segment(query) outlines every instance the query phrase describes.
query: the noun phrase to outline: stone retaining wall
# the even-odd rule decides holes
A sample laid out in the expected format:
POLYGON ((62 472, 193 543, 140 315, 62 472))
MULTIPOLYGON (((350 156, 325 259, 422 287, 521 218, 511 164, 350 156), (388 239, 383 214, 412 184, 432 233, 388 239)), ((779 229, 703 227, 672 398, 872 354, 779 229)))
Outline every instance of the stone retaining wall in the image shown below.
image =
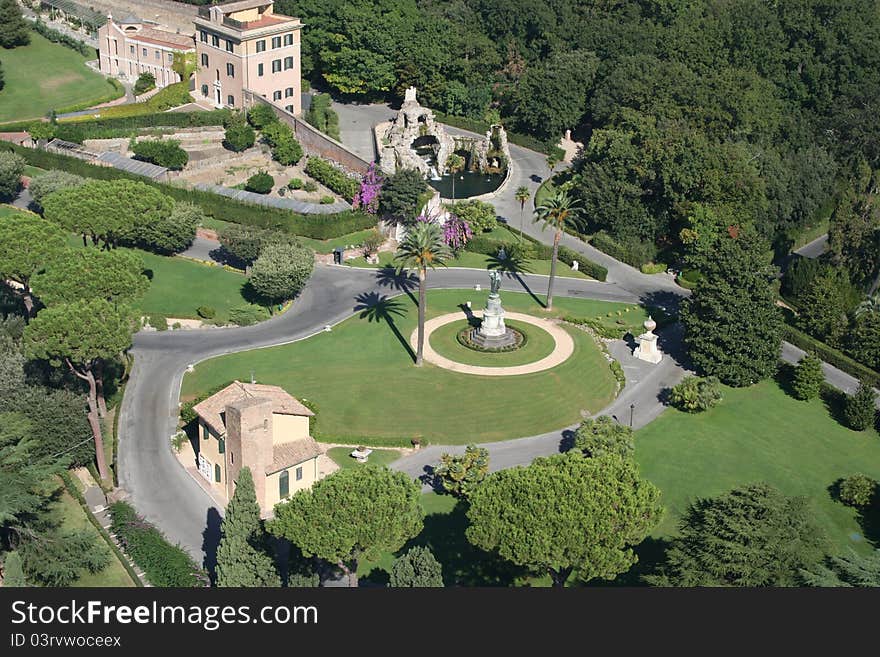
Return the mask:
POLYGON ((263 103, 272 108, 278 118, 288 124, 293 130, 297 139, 303 147, 306 153, 320 156, 326 159, 334 161, 348 171, 361 175, 366 174, 370 163, 359 156, 342 144, 321 132, 303 120, 263 97, 248 90, 244 90, 245 101, 247 106, 252 106, 257 103, 263 103))

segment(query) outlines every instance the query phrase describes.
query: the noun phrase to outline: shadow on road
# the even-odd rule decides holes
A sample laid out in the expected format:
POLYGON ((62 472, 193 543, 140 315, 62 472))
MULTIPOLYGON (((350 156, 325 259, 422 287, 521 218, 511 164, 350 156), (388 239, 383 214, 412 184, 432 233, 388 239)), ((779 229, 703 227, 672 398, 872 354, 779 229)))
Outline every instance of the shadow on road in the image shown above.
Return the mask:
POLYGON ((388 326, 415 363, 415 354, 409 343, 400 332, 395 323, 394 318, 406 316, 406 311, 401 301, 375 292, 366 292, 357 296, 354 311, 359 313, 359 318, 365 319, 369 322, 386 322, 388 326))
POLYGON ((413 292, 418 286, 418 277, 414 274, 407 272, 398 272, 394 267, 382 267, 377 271, 376 278, 379 286, 384 287, 407 294, 413 304, 417 306, 418 302, 413 292))
POLYGON ((546 304, 532 291, 520 274, 525 273, 525 274, 532 273, 528 267, 528 260, 518 254, 512 253, 502 258, 497 255, 492 256, 488 256, 487 265, 487 270, 495 270, 505 274, 510 278, 514 278, 539 306, 545 308, 546 304))
POLYGON ((202 549, 204 556, 203 566, 208 573, 212 585, 216 585, 216 555, 221 536, 221 531, 220 531, 222 519, 217 509, 213 507, 208 509, 206 520, 206 526, 203 532, 203 540, 202 549))

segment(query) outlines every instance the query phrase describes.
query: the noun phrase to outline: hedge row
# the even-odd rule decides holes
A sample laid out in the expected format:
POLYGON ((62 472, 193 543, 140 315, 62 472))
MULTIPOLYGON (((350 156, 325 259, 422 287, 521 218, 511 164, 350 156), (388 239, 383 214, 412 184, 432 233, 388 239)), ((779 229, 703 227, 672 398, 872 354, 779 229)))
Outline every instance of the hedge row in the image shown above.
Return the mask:
POLYGON ((200 206, 205 214, 224 221, 280 230, 304 237, 321 240, 330 239, 374 227, 377 221, 375 216, 364 213, 349 211, 327 215, 303 215, 284 210, 247 203, 202 190, 188 189, 154 181, 110 167, 97 166, 76 158, 42 150, 22 147, 6 142, 0 142, 0 149, 20 153, 30 165, 46 169, 57 169, 92 178, 105 180, 126 179, 141 181, 156 187, 176 200, 193 203, 200 206))
POLYGON ((790 325, 786 325, 784 335, 785 340, 805 351, 814 353, 823 361, 866 383, 876 387, 880 387, 880 373, 856 361, 845 354, 790 325))
POLYGON ((310 156, 305 168, 305 172, 310 176, 350 202, 359 189, 359 184, 358 180, 349 176, 328 161, 316 156, 310 156))
POLYGON ((150 583, 158 587, 200 587, 209 585, 207 575, 194 561, 186 551, 178 545, 172 545, 157 528, 138 515, 132 506, 125 502, 116 502, 109 506, 111 518, 111 529, 122 547, 135 563, 142 569, 150 583))
MULTIPOLYGON (((63 120, 55 124, 55 136, 63 140, 80 143, 85 139, 96 139, 132 136, 135 131, 148 128, 217 126, 224 125, 230 114, 228 109, 198 112, 162 112, 124 117, 92 119, 88 121, 73 122, 63 120)), ((29 120, 2 124, 2 131, 27 131, 41 120, 29 120)))
MULTIPOLYGON (((491 126, 489 123, 464 117, 449 115, 439 112, 435 110, 434 113, 437 120, 441 123, 480 134, 485 134, 490 130, 491 126)), ((507 137, 509 142, 531 150, 546 154, 550 154, 555 147, 534 137, 518 133, 507 131, 507 137)))
POLYGON ((601 232, 594 234, 590 240, 591 245, 610 256, 634 267, 639 268, 648 263, 652 262, 656 255, 656 247, 651 243, 637 242, 626 244, 619 242, 606 233, 601 232))
POLYGON ((145 586, 142 581, 131 566, 130 562, 122 553, 107 531, 94 516, 82 494, 72 480, 68 472, 65 471, 61 473, 61 477, 69 494, 77 500, 88 519, 114 554, 131 579, 136 588, 145 586))
MULTIPOLYGON (((599 281, 605 281, 608 273, 606 268, 588 259, 583 255, 561 244, 558 251, 558 259, 570 267, 576 259, 579 265, 579 271, 599 281)), ((468 251, 491 256, 495 256, 501 246, 507 246, 513 243, 481 235, 475 235, 464 248, 468 251)), ((535 259, 540 260, 550 260, 552 256, 552 246, 544 244, 514 228, 506 227, 510 232, 521 236, 529 242, 529 247, 535 259)))

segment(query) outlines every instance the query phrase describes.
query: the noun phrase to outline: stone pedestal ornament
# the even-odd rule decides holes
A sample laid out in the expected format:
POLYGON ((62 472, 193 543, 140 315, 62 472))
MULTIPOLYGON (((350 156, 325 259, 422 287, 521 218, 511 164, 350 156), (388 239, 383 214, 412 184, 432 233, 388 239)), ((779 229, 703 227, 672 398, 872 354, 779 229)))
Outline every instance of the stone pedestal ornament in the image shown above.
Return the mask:
POLYGON ((656 322, 649 316, 642 326, 647 330, 636 338, 637 345, 633 352, 634 356, 639 359, 656 364, 662 360, 663 355, 657 342, 658 338, 653 332, 656 327, 656 322))
POLYGON ((516 335, 506 327, 504 319, 505 313, 503 309, 499 292, 501 279, 500 273, 492 270, 489 274, 490 280, 490 292, 483 312, 481 325, 472 332, 471 337, 472 341, 484 348, 493 349, 503 348, 516 344, 516 335))

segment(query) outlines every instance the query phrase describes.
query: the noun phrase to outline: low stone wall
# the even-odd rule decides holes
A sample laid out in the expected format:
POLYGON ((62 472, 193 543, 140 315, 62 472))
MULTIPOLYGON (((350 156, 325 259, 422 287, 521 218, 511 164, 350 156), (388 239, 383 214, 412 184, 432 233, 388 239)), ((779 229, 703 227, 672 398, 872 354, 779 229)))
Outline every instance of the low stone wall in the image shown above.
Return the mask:
POLYGON ((370 163, 359 156, 339 142, 331 138, 310 125, 302 119, 288 112, 279 106, 257 94, 244 89, 245 102, 249 107, 257 103, 262 103, 271 107, 279 119, 290 125, 306 153, 317 155, 329 160, 336 162, 348 171, 362 175, 366 173, 370 163))

